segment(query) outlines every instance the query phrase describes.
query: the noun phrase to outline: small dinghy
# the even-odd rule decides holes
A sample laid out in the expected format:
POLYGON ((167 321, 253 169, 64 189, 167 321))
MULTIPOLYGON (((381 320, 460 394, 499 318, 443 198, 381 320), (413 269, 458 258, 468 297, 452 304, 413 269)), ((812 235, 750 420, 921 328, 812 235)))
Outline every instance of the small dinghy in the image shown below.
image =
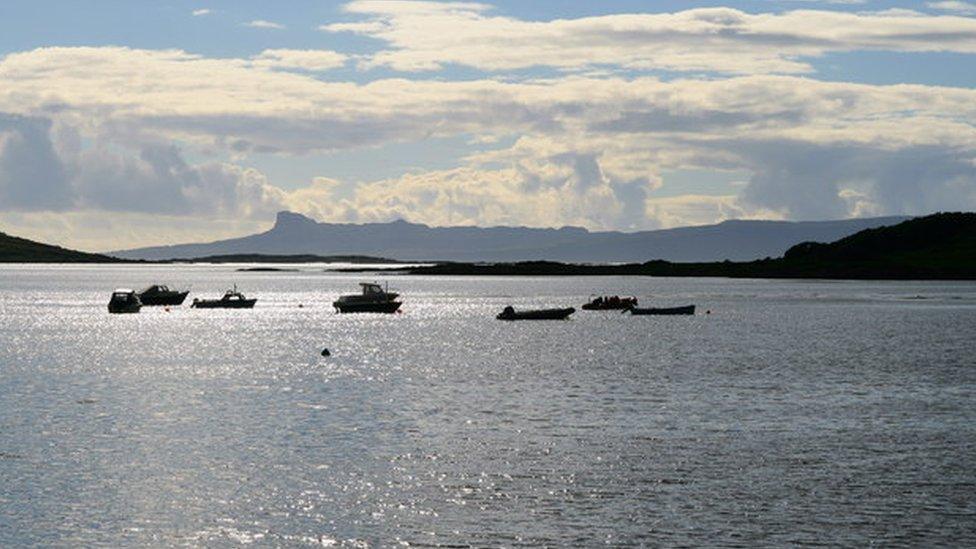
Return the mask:
POLYGON ((142 304, 137 295, 133 290, 127 289, 118 289, 113 292, 108 305, 108 312, 113 314, 130 313, 137 313, 141 310, 142 304))
POLYGON ((581 306, 583 310, 620 310, 632 308, 638 305, 637 297, 601 296, 600 296, 581 306))
POLYGON ((236 284, 232 290, 227 290, 222 298, 218 299, 194 299, 191 305, 192 308, 220 308, 249 309, 253 308, 257 300, 256 298, 248 299, 241 292, 237 292, 236 284))
POLYGON ((633 315, 694 315, 696 307, 694 304, 685 306, 666 308, 640 308, 634 307, 627 310, 633 315))
POLYGON ((517 312, 512 306, 507 306, 496 318, 502 320, 558 320, 565 319, 575 312, 574 308, 545 309, 535 310, 528 310, 517 312))

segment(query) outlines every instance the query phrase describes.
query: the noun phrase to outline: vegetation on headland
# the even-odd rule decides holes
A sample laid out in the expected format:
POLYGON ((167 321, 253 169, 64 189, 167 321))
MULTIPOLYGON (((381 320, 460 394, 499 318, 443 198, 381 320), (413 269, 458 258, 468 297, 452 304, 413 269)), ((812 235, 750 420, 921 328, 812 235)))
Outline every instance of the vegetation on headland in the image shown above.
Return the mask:
POLYGON ((126 261, 104 255, 81 252, 16 237, 0 232, 0 263, 118 263, 126 261))
POLYGON ((587 265, 540 261, 490 264, 450 263, 403 269, 411 274, 436 275, 557 276, 583 276, 624 275, 686 277, 868 279, 976 279, 976 213, 941 213, 913 219, 891 226, 865 230, 829 244, 806 242, 792 247, 782 257, 743 262, 673 263, 661 260, 617 265, 587 265))

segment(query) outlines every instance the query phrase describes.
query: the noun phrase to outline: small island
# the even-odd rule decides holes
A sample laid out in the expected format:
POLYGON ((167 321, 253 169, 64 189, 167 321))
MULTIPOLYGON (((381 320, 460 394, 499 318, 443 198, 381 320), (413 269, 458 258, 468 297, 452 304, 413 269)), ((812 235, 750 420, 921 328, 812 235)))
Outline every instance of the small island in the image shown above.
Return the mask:
POLYGON ((401 264, 406 263, 393 259, 360 255, 327 255, 301 254, 287 255, 242 253, 242 254, 217 255, 189 258, 176 258, 168 261, 175 263, 266 263, 292 264, 323 263, 377 264, 401 264))

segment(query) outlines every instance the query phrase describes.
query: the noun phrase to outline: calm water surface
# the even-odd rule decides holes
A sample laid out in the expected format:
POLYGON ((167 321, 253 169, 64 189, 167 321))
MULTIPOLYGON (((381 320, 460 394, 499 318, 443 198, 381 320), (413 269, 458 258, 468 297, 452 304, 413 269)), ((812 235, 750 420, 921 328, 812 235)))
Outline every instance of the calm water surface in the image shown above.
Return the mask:
POLYGON ((230 266, 0 267, 0 545, 112 546, 363 546, 676 545, 753 547, 763 545, 976 545, 976 283, 803 282, 628 278, 387 278, 406 297, 402 315, 335 315, 329 303, 362 277, 325 273, 307 266, 297 273, 238 273, 230 266), (251 312, 148 308, 138 315, 108 315, 104 306, 115 286, 141 287, 154 282, 193 286, 191 297, 217 297, 231 283, 260 300, 251 312), (712 315, 660 318, 580 311, 566 322, 506 323, 492 317, 506 305, 579 306, 593 293, 635 294, 646 304, 697 304, 712 315))

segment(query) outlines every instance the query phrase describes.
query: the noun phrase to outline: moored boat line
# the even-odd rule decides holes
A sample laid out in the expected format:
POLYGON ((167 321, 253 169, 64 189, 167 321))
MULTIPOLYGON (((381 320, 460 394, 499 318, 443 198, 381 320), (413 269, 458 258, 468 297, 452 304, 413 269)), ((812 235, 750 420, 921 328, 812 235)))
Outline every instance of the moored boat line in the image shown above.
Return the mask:
MULTIPOLYGON (((403 302, 396 299, 401 295, 375 282, 360 282, 361 293, 341 295, 332 304, 336 311, 342 313, 398 313, 403 302)), ((141 292, 124 289, 114 291, 108 307, 110 313, 136 313, 145 305, 158 305, 175 306, 182 305, 190 290, 174 291, 163 285, 157 284, 148 287, 141 292)), ((592 299, 581 307, 585 310, 622 310, 636 316, 652 316, 695 315, 696 305, 688 305, 676 307, 639 308, 637 297, 601 296, 592 299)), ((574 307, 517 310, 512 306, 508 306, 495 317, 501 320, 539 320, 566 319, 577 311, 574 307)), ((218 299, 194 299, 190 308, 205 309, 252 309, 258 300, 244 296, 235 286, 218 299)), ((300 309, 305 305, 299 304, 300 309)))

